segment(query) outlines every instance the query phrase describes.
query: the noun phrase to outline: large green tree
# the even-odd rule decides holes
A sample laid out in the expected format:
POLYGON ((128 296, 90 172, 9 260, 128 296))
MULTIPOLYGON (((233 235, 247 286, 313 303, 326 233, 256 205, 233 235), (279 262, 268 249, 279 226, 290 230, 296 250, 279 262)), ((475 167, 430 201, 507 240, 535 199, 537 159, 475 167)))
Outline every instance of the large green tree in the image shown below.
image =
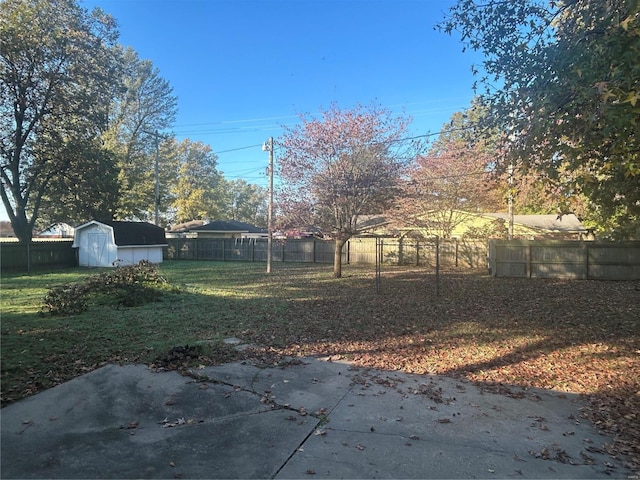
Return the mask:
POLYGON ((159 152, 160 146, 168 136, 162 133, 173 124, 177 111, 177 100, 169 83, 161 77, 159 72, 149 60, 141 60, 133 49, 128 48, 122 52, 123 70, 119 90, 112 100, 109 115, 109 128, 104 136, 106 145, 116 156, 119 172, 119 180, 121 187, 121 194, 117 213, 119 217, 146 220, 154 219, 157 200, 159 209, 163 215, 169 206, 167 193, 170 187, 169 183, 175 174, 171 166, 159 152), (159 183, 160 198, 155 199, 156 179, 159 183), (156 161, 158 161, 158 175, 156 176, 156 161))
POLYGON ((174 169, 174 177, 169 190, 174 223, 179 223, 210 218, 215 218, 219 215, 223 201, 221 197, 224 187, 224 181, 217 168, 217 157, 212 151, 210 146, 199 142, 193 142, 187 139, 180 142, 171 139, 162 144, 162 156, 174 169))
POLYGON ((317 227, 335 239, 334 276, 339 278, 342 272, 341 251, 347 240, 361 231, 363 216, 382 213, 389 205, 397 192, 398 182, 409 154, 401 148, 409 119, 402 117, 395 117, 387 110, 374 104, 367 107, 359 106, 344 111, 334 104, 327 110, 322 111, 318 118, 302 115, 300 124, 287 130, 284 135, 277 143, 280 148, 278 157, 279 175, 282 181, 278 193, 279 225, 297 228, 317 227))
POLYGON ((224 218, 236 220, 252 224, 259 227, 267 228, 268 190, 258 185, 248 183, 244 180, 239 179, 227 181, 225 179, 224 198, 224 205, 221 214, 224 218))
POLYGON ((479 78, 482 102, 487 105, 489 125, 504 132, 505 147, 509 154, 504 163, 513 162, 538 173, 565 189, 563 196, 582 194, 591 201, 590 214, 610 219, 608 226, 619 236, 638 236, 640 229, 640 0, 525 0, 514 2, 498 0, 460 0, 440 26, 446 33, 459 32, 465 46, 484 53, 483 75, 479 78))
MULTIPOLYGON (((2 183, 0 194, 17 237, 25 243, 31 240, 33 227, 38 217, 43 201, 53 182, 67 177, 79 160, 78 152, 96 148, 96 140, 107 126, 107 108, 119 83, 119 62, 115 47, 117 32, 113 19, 97 9, 90 13, 79 7, 75 0, 5 0, 0 6, 0 176, 2 183)), ((102 154, 84 159, 83 162, 100 161, 102 154)))
POLYGON ((40 214, 35 226, 45 228, 50 225, 62 222, 68 222, 74 224, 79 224, 91 219, 102 220, 113 220, 119 201, 120 186, 118 182, 118 171, 114 155, 104 148, 100 139, 93 142, 84 142, 79 145, 66 145, 67 150, 63 153, 68 163, 67 173, 63 175, 55 175, 52 179, 42 198, 40 214))

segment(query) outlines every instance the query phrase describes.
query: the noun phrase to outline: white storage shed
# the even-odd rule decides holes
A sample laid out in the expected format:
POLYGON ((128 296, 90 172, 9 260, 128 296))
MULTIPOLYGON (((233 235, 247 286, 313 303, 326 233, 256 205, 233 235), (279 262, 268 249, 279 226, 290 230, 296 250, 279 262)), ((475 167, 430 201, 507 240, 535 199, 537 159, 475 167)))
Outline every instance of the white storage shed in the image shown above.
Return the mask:
POLYGON ((163 247, 167 246, 164 229, 145 222, 109 221, 93 221, 76 227, 74 237, 73 248, 78 248, 78 261, 80 266, 97 267, 103 267, 133 265, 138 263, 142 260, 146 260, 152 263, 161 263, 163 259, 163 247))

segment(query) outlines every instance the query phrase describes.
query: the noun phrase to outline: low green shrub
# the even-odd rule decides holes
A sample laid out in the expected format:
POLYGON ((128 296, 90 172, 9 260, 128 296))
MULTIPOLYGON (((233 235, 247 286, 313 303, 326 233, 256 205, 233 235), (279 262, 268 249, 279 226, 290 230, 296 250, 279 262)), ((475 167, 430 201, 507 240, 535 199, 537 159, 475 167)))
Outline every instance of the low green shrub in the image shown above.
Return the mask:
POLYGON ((88 286, 84 284, 70 284, 51 288, 45 296, 44 301, 43 310, 55 315, 73 315, 78 314, 84 311, 88 308, 88 303, 87 294, 89 290, 88 286))
POLYGON ((158 300, 163 293, 158 287, 168 282, 160 275, 156 266, 148 261, 143 260, 136 265, 121 267, 117 267, 111 271, 88 277, 81 283, 77 283, 51 288, 44 298, 43 311, 56 315, 73 315, 86 311, 92 299, 97 303, 102 304, 114 303, 120 306, 131 307, 158 300))

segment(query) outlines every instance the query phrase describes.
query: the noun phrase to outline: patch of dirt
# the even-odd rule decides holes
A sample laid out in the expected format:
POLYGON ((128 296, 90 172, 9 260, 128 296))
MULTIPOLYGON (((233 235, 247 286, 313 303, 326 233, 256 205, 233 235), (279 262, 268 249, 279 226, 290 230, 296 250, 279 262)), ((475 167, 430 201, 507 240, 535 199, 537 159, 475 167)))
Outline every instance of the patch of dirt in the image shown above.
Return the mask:
POLYGON ((223 343, 204 345, 180 345, 172 347, 169 351, 158 356, 148 365, 152 368, 160 371, 173 370, 184 372, 191 368, 201 365, 210 365, 230 362, 240 358, 240 353, 236 351, 232 345, 228 345, 223 343))

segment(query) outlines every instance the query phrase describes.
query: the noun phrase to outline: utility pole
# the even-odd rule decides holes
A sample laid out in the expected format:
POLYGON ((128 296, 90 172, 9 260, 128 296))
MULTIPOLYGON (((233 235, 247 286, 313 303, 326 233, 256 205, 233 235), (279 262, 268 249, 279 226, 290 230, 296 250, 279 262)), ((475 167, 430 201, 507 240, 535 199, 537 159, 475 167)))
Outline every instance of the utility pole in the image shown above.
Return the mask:
POLYGON ((268 169, 269 179, 269 192, 268 215, 268 235, 267 258, 267 262, 266 273, 271 273, 272 253, 273 229, 273 188, 274 166, 273 137, 270 137, 268 141, 264 143, 262 149, 269 152, 269 165, 268 169))

